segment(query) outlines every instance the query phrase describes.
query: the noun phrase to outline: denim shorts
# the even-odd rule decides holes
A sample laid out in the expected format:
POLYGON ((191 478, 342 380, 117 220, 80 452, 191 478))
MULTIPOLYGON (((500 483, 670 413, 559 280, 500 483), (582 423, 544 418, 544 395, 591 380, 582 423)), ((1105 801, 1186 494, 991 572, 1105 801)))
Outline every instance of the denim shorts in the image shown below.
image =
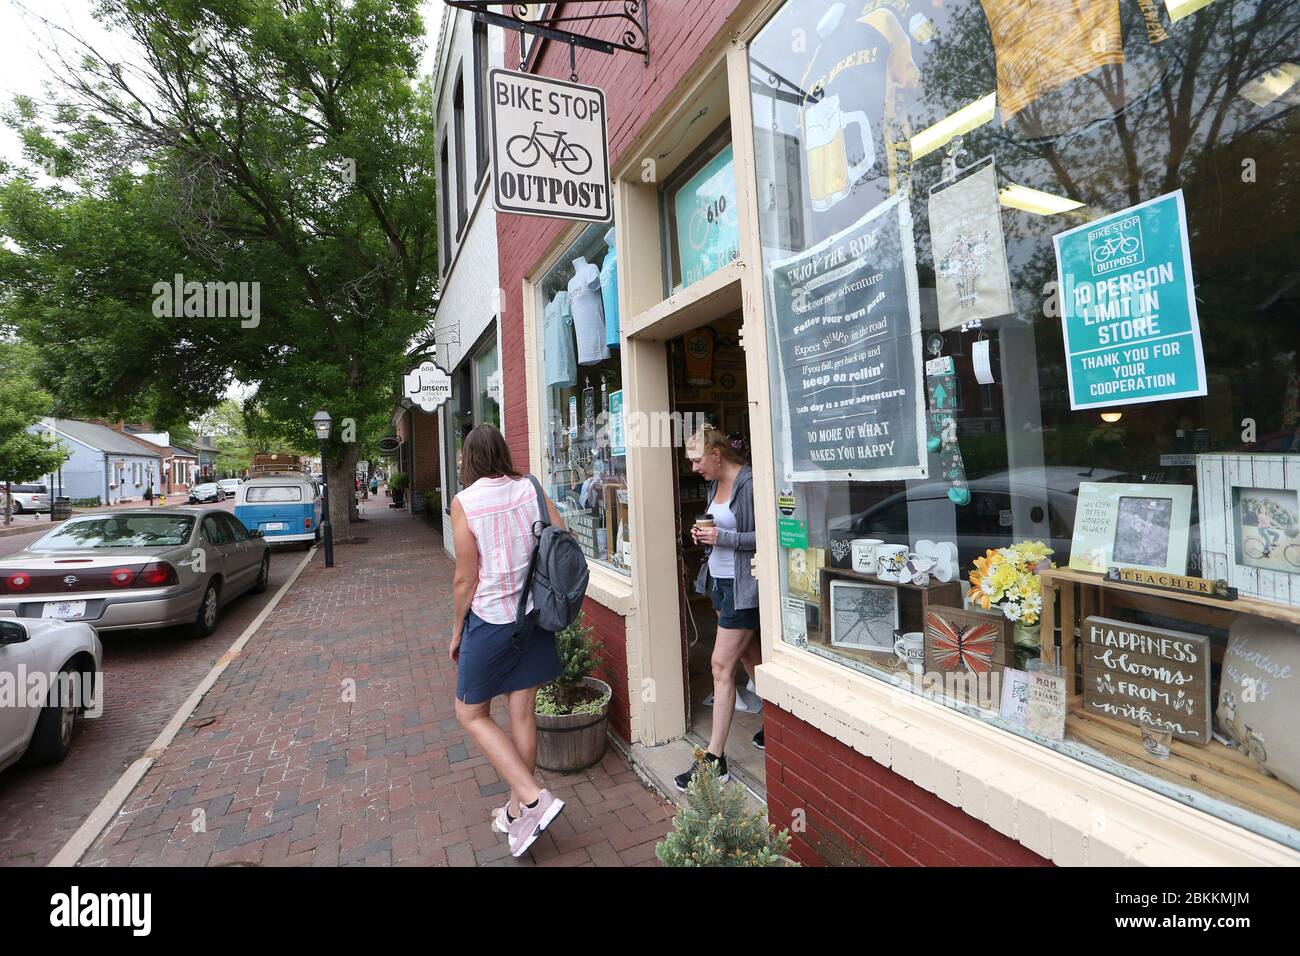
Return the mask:
POLYGON ((719 624, 722 628, 745 630, 757 630, 759 626, 759 610, 755 608, 736 610, 734 603, 734 579, 723 579, 715 578, 710 575, 710 596, 713 606, 719 615, 719 624))

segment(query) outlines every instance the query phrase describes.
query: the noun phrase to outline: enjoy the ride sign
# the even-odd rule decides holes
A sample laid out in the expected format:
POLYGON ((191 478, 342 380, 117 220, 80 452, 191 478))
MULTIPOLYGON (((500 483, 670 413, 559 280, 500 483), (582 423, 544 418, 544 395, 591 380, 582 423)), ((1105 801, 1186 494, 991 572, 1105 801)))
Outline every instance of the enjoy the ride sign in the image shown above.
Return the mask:
POLYGON ((610 221, 611 209, 605 98, 601 89, 495 68, 489 73, 492 132, 494 207, 501 212, 597 222, 610 221))

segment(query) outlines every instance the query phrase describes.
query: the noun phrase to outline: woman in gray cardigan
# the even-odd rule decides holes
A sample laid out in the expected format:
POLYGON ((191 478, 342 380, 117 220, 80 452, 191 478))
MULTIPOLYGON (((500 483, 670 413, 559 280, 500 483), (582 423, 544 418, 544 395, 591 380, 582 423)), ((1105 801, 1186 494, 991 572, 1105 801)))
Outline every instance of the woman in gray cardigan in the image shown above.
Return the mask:
MULTIPOLYGON (((705 546, 707 556, 696 582, 696 592, 709 595, 720 619, 711 662, 714 693, 712 732, 704 759, 716 762, 720 781, 729 780, 724 750, 734 713, 736 695, 735 676, 737 663, 743 662, 749 672, 762 661, 757 632, 759 627, 758 590, 751 566, 756 547, 752 473, 744 458, 720 430, 707 425, 685 443, 693 471, 710 482, 708 513, 713 519, 713 527, 692 526, 692 540, 705 546)), ((679 790, 685 791, 698 768, 698 762, 674 780, 679 790)), ((754 737, 755 746, 764 747, 762 729, 754 737)))

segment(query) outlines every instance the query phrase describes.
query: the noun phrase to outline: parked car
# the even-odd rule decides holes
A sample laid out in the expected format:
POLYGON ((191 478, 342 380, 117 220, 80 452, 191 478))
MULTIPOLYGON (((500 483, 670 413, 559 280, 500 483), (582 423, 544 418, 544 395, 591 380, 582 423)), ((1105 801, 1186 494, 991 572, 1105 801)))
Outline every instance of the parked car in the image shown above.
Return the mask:
POLYGON ((93 625, 99 632, 128 629, 151 629, 185 625, 193 636, 204 637, 216 629, 221 609, 245 591, 260 593, 266 589, 270 571, 270 550, 260 531, 249 531, 236 517, 220 509, 183 506, 95 513, 74 517, 15 554, 0 558, 0 618, 15 617, 25 621, 46 619, 79 620, 93 625))
MULTIPOLYGON (((51 507, 48 486, 41 484, 14 484, 9 487, 13 500, 12 510, 14 514, 50 512, 51 507)), ((5 499, 4 485, 0 485, 0 511, 3 510, 5 499)))
POLYGON ((240 486, 236 499, 235 513, 246 526, 262 531, 267 541, 274 543, 302 543, 307 550, 319 539, 322 514, 320 490, 307 474, 299 473, 286 473, 252 478, 240 486))
POLYGON ((26 757, 27 763, 38 764, 61 761, 70 750, 76 718, 100 701, 99 675, 102 669, 102 645, 93 627, 85 623, 50 620, 26 620, 0 619, 0 678, 18 691, 12 706, 0 706, 0 770, 26 757), (27 699, 27 690, 40 695, 34 700, 27 699))
POLYGON ((218 502, 224 500, 225 496, 217 483, 205 483, 191 487, 189 494, 189 502, 193 504, 199 503, 218 502))
POLYGON ((225 497, 233 497, 237 494, 239 486, 242 484, 242 479, 233 478, 219 480, 216 484, 225 497))

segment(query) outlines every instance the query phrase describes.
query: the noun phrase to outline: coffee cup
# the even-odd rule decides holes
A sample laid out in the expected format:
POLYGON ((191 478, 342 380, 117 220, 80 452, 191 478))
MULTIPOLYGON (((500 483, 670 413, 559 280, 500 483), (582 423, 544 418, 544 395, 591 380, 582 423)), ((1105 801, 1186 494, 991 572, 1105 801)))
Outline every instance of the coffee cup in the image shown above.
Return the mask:
POLYGON ((900 662, 906 664, 909 671, 914 674, 921 674, 924 669, 924 638, 922 632, 907 632, 898 636, 894 643, 894 650, 900 662))
POLYGON ((694 523, 695 527, 700 529, 711 528, 715 526, 715 521, 713 516, 708 514, 703 514, 696 517, 694 523))
POLYGON ((880 544, 875 547, 876 565, 876 572, 878 577, 883 580, 896 582, 901 581, 909 551, 907 547, 900 545, 880 544))
POLYGON ((857 573, 870 575, 876 573, 875 550, 877 546, 884 544, 883 540, 871 538, 852 539, 851 546, 852 569, 857 573))

